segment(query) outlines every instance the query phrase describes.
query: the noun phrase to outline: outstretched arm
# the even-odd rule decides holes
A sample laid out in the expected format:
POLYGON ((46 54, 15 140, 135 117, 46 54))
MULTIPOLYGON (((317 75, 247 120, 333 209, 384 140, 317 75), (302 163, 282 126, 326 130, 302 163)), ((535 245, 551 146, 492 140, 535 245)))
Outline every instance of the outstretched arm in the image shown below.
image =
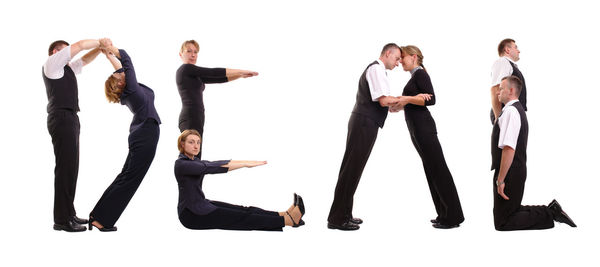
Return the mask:
POLYGON ((90 63, 100 54, 101 50, 100 48, 94 48, 94 49, 87 53, 81 58, 84 66, 90 63))
POLYGON ((226 69, 226 76, 229 82, 235 80, 239 78, 247 78, 255 76, 259 75, 258 74, 258 72, 250 71, 246 70, 232 69, 226 69))
POLYGON ((78 53, 84 50, 87 50, 100 47, 100 40, 96 39, 85 39, 87 40, 82 40, 75 43, 71 45, 71 58, 75 57, 78 53))
MULTIPOLYGON (((118 70, 122 68, 122 64, 121 63, 112 52, 106 52, 105 54, 107 58, 114 68, 116 70, 118 70)), ((118 53, 118 50, 117 51, 118 53)))
POLYGON ((265 161, 253 161, 235 160, 231 160, 229 163, 221 166, 222 167, 228 168, 228 171, 230 171, 245 167, 250 168, 258 166, 267 164, 267 162, 265 161))

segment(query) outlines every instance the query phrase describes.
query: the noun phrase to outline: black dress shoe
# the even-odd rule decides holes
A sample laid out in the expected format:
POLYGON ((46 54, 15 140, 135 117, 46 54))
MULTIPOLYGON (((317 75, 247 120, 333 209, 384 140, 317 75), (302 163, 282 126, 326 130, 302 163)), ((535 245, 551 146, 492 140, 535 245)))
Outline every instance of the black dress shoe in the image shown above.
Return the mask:
POLYGON ((88 221, 88 227, 90 231, 95 227, 100 231, 103 232, 110 232, 117 231, 117 227, 116 226, 110 227, 106 227, 98 228, 95 224, 94 226, 93 221, 95 221, 91 216, 88 221))
POLYGON ((562 208, 559 203, 555 200, 553 200, 548 206, 548 207, 551 211, 553 215, 553 219, 558 222, 563 223, 565 223, 572 227, 577 227, 575 223, 573 221, 562 209, 562 208))
POLYGON ((78 217, 74 215, 72 218, 72 221, 78 224, 79 224, 83 225, 88 223, 88 220, 87 219, 83 219, 78 217))
POLYGON ((78 224, 75 222, 71 220, 64 224, 56 224, 56 222, 53 226, 53 229, 58 231, 75 232, 81 232, 86 230, 86 227, 78 224))
POLYGON ((351 222, 344 222, 344 223, 340 225, 328 222, 328 223, 327 227, 330 229, 336 229, 340 230, 349 231, 357 230, 361 227, 360 226, 351 222))
POLYGON ((431 225, 435 228, 440 229, 449 229, 456 228, 460 226, 459 224, 454 225, 450 225, 444 224, 438 222, 431 225))
POLYGON ((359 218, 351 218, 349 221, 354 224, 357 224, 358 225, 363 223, 363 220, 359 218))
POLYGON ((438 223, 437 219, 432 219, 429 221, 433 224, 437 224, 438 223))

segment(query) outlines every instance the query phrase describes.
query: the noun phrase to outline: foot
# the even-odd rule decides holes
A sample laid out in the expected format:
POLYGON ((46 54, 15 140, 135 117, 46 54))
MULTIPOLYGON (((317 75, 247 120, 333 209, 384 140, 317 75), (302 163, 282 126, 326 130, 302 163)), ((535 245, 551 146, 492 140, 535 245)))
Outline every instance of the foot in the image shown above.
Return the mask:
POLYGON ((87 219, 83 219, 78 217, 75 215, 72 217, 72 221, 78 224, 82 224, 81 225, 89 223, 87 219))
POLYGON ((553 219, 558 222, 563 223, 565 223, 572 227, 577 227, 575 223, 573 221, 562 209, 562 208, 559 203, 555 200, 553 200, 548 206, 548 207, 551 211, 553 215, 553 219))
POLYGON ((117 227, 116 226, 110 227, 105 227, 97 221, 93 221, 89 223, 90 231, 92 230, 92 226, 97 228, 99 231, 104 232, 108 232, 117 231, 117 227))
POLYGON ((81 232, 86 230, 87 228, 84 226, 78 224, 72 220, 71 220, 64 224, 56 224, 56 223, 53 225, 53 229, 58 231, 75 232, 81 232))
POLYGON ((460 226, 459 224, 451 225, 444 224, 437 222, 432 225, 434 228, 441 229, 449 229, 456 228, 460 226))
POLYGON ((346 231, 352 231, 357 230, 361 227, 360 226, 349 221, 341 224, 337 224, 329 222, 328 223, 327 227, 330 229, 336 229, 346 231))
POLYGON ((357 224, 358 225, 363 223, 363 220, 359 218, 351 218, 349 221, 354 224, 357 224))
POLYGON ((297 206, 296 206, 290 211, 286 211, 285 214, 286 214, 285 221, 285 225, 291 226, 293 227, 297 227, 301 226, 305 224, 303 220, 302 219, 302 214, 297 206))

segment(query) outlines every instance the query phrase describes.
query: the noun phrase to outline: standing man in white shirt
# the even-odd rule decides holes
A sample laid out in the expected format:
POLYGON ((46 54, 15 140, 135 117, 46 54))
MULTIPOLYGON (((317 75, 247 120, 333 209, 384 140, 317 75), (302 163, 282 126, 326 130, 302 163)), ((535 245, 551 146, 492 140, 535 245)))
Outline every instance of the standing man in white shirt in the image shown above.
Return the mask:
POLYGON ((340 170, 333 201, 328 218, 328 228, 343 230, 358 230, 362 220, 358 218, 354 218, 352 214, 353 198, 363 171, 369 157, 377 136, 378 129, 383 127, 388 112, 388 108, 400 101, 396 97, 390 96, 390 86, 386 74, 386 70, 391 70, 398 66, 401 54, 399 46, 393 43, 389 43, 384 46, 380 55, 379 59, 368 65, 359 80, 357 99, 349 121, 348 128, 347 144, 340 170))
POLYGON ((497 97, 499 101, 505 105, 498 119, 495 123, 492 134, 491 150, 492 154, 492 170, 494 170, 494 206, 493 211, 495 228, 499 231, 545 229, 554 227, 554 221, 569 224, 572 228, 577 226, 562 209, 555 199, 547 206, 521 206, 527 174, 526 159, 527 161, 528 122, 523 105, 519 99, 522 83, 516 76, 508 76, 501 80, 497 97))
POLYGON ((498 118, 502 108, 502 104, 498 100, 498 91, 501 80, 505 77, 513 75, 520 79, 522 83, 522 90, 519 99, 525 111, 527 111, 526 87, 524 78, 516 63, 520 58, 520 52, 514 40, 509 38, 502 40, 498 46, 498 51, 500 58, 496 60, 492 66, 491 75, 492 80, 491 83, 492 87, 491 88, 492 110, 490 113, 490 118, 493 125, 495 121, 498 118))
POLYGON ((54 229, 70 232, 86 231, 86 227, 82 225, 89 221, 77 217, 73 204, 74 200, 79 164, 79 141, 80 125, 77 113, 79 109, 78 102, 78 89, 75 74, 79 74, 84 66, 93 61, 100 52, 100 40, 82 40, 71 45, 65 41, 59 40, 51 44, 48 51, 49 57, 43 66, 43 79, 45 84, 48 100, 47 110, 48 114, 47 125, 53 144, 56 164, 54 172, 55 176, 54 219, 54 229), (72 60, 80 51, 94 49, 77 60, 72 60))

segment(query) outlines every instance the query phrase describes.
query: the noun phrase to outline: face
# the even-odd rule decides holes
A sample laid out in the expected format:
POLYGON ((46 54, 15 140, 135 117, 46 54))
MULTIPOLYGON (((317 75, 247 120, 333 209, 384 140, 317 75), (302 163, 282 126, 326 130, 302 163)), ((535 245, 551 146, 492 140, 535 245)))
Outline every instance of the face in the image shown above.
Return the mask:
POLYGON ((507 81, 509 80, 502 80, 500 84, 498 94, 498 98, 501 103, 505 104, 510 101, 510 91, 511 91, 509 82, 507 81))
POLYGON ((520 51, 517 46, 516 43, 513 42, 506 46, 505 50, 505 54, 514 61, 516 62, 517 61, 520 59, 519 54, 520 56, 520 51))
POLYGON ((198 52, 198 50, 193 44, 189 43, 185 45, 183 50, 179 54, 184 64, 196 64, 198 52))
POLYGON ((406 53, 403 53, 401 57, 401 63, 404 71, 410 71, 416 67, 417 61, 417 55, 410 55, 406 53))
POLYGON ((64 44, 59 44, 61 45, 58 45, 54 48, 53 53, 54 54, 55 54, 60 51, 66 47, 68 46, 64 44))
POLYGON ((383 61, 384 64, 386 69, 391 70, 392 70, 399 65, 400 58, 401 52, 400 54, 400 49, 395 48, 387 51, 386 51, 382 61, 383 61))
POLYGON ((124 87, 125 85, 125 73, 123 72, 119 72, 121 73, 113 73, 112 76, 116 78, 118 81, 118 83, 117 83, 119 87, 124 87))
POLYGON ((199 153, 200 147, 200 137, 196 135, 189 135, 184 142, 183 146, 184 154, 189 157, 192 158, 199 153))

